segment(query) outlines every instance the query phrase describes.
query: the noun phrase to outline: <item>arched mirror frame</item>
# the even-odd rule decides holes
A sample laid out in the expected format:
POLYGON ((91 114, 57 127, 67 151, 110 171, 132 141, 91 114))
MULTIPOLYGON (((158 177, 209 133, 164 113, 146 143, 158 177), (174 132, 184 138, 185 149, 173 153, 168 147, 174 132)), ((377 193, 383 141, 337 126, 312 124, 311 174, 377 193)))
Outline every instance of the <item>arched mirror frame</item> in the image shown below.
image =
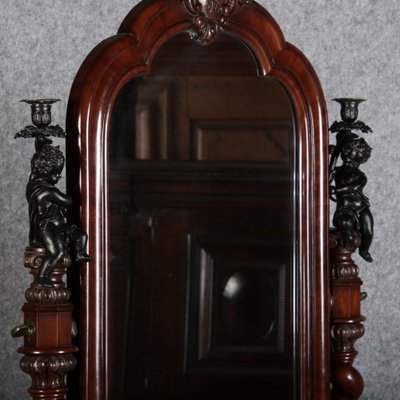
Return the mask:
POLYGON ((201 14, 201 3, 195 0, 146 0, 137 5, 125 18, 117 35, 102 42, 86 58, 75 79, 69 100, 67 118, 67 189, 80 207, 75 207, 71 219, 79 222, 89 235, 89 250, 93 260, 81 269, 80 310, 80 398, 84 400, 108 399, 107 361, 108 281, 109 249, 107 196, 108 168, 108 136, 113 105, 119 91, 126 82, 135 76, 149 71, 152 58, 163 43, 176 34, 187 31, 196 33, 204 41, 212 39, 212 34, 222 30, 244 43, 253 54, 257 63, 259 75, 273 77, 283 84, 291 98, 297 124, 298 166, 298 219, 299 233, 298 242, 300 297, 298 308, 301 317, 299 323, 299 374, 301 399, 329 399, 329 296, 327 250, 328 215, 327 172, 327 125, 325 100, 319 81, 312 66, 300 51, 286 41, 278 25, 264 8, 252 1, 228 2, 213 0, 221 14, 205 16, 206 25, 196 24, 205 14, 201 14), (223 8, 222 3, 235 4, 229 9, 223 8), (200 33, 196 28, 204 28, 200 33))

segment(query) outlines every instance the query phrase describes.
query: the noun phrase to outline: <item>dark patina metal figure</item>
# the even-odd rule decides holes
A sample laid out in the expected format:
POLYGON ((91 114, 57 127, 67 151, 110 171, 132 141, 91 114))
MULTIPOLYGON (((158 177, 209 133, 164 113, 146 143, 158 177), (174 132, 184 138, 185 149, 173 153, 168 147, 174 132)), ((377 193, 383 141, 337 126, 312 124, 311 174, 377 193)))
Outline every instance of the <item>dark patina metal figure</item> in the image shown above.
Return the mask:
POLYGON ((357 130, 363 133, 372 133, 371 128, 362 121, 357 121, 358 115, 358 105, 366 100, 362 99, 346 98, 336 98, 332 100, 338 102, 341 106, 341 115, 342 121, 335 121, 329 129, 331 133, 336 133, 336 145, 332 145, 329 147, 331 156, 329 164, 329 173, 332 173, 342 150, 343 144, 347 141, 358 137, 359 136, 352 131, 357 130))
POLYGON ((51 105, 60 100, 50 98, 48 99, 26 100, 25 99, 20 101, 31 105, 31 118, 33 125, 26 126, 26 127, 15 135, 15 138, 36 138, 41 140, 51 136, 65 138, 66 135, 63 129, 58 125, 50 125, 52 121, 51 116, 51 105))
POLYGON ((361 237, 359 253, 366 261, 372 262, 372 258, 369 252, 373 237, 373 219, 370 209, 369 199, 363 193, 363 189, 367 183, 367 177, 359 168, 360 164, 364 163, 370 158, 371 148, 364 139, 355 134, 352 130, 360 130, 365 133, 373 131, 361 121, 356 121, 358 114, 358 104, 365 100, 359 99, 333 99, 341 104, 341 114, 343 121, 334 123, 330 128, 331 132, 336 132, 336 145, 331 147, 331 156, 329 166, 330 198, 338 204, 333 219, 334 226, 338 228, 342 235, 344 248, 355 249, 354 231, 359 230, 361 237), (339 155, 343 162, 341 166, 336 167, 339 155))
POLYGON ((64 165, 64 157, 58 146, 53 146, 49 136, 65 137, 64 131, 58 126, 48 126, 51 122, 51 104, 58 100, 52 99, 42 99, 40 100, 24 101, 32 105, 32 121, 35 126, 27 127, 16 135, 16 137, 35 137, 35 152, 31 162, 31 174, 26 187, 26 195, 29 206, 30 227, 29 242, 32 247, 42 247, 46 248, 46 254, 38 272, 38 282, 44 287, 52 288, 53 284, 50 278, 52 272, 64 255, 64 252, 68 247, 76 261, 89 261, 90 257, 86 252, 87 234, 75 225, 71 225, 66 222, 66 209, 71 206, 73 200, 67 195, 62 193, 55 185, 59 181, 64 165))
POLYGON ((34 155, 31 162, 31 168, 32 172, 26 188, 26 195, 29 205, 30 227, 29 244, 34 247, 45 247, 46 255, 43 261, 38 274, 38 283, 45 287, 53 287, 50 276, 56 266, 63 256, 65 249, 68 245, 76 261, 90 261, 90 256, 85 251, 88 235, 75 225, 71 225, 66 222, 66 209, 72 205, 71 198, 59 190, 55 185, 59 181, 64 164, 64 157, 59 148, 46 143, 34 155))

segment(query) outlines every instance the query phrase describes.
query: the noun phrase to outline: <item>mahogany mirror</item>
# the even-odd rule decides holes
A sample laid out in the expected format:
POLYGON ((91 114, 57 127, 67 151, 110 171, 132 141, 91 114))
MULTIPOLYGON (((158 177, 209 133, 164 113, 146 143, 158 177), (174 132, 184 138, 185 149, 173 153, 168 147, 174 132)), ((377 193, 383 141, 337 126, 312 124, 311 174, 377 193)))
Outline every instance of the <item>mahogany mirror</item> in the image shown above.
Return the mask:
POLYGON ((98 45, 86 59, 76 77, 70 97, 67 121, 67 149, 68 189, 79 205, 71 216, 88 232, 92 262, 81 271, 80 306, 80 390, 72 396, 87 400, 248 399, 329 399, 329 348, 327 252, 326 123, 324 97, 314 71, 304 55, 285 41, 277 24, 263 8, 253 1, 156 0, 139 3, 123 21, 119 33, 98 45))

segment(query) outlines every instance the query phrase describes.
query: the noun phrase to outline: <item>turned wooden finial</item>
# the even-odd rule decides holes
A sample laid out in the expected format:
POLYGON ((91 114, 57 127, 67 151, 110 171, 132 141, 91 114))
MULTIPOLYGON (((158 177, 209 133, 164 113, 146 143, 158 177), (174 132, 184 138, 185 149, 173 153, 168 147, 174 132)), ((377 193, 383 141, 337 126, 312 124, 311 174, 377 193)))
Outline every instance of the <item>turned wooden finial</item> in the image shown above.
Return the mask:
POLYGON ((360 234, 355 231, 355 249, 344 248, 342 236, 338 230, 330 230, 330 255, 332 307, 331 318, 331 368, 332 400, 358 400, 363 392, 364 384, 362 376, 353 366, 354 361, 358 353, 354 347, 355 342, 364 335, 364 327, 362 323, 365 319, 361 314, 361 306, 362 294, 360 290, 362 282, 358 275, 360 270, 351 258, 360 243, 360 234))

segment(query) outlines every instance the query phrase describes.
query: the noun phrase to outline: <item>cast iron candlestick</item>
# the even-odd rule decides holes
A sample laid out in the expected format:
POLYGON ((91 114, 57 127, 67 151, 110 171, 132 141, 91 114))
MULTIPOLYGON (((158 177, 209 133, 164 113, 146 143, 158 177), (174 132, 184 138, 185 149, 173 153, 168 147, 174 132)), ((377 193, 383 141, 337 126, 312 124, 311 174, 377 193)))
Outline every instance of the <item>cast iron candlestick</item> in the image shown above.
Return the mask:
POLYGON ((41 99, 37 100, 21 100, 31 105, 33 126, 28 126, 16 134, 15 138, 35 138, 35 152, 31 161, 31 173, 26 188, 26 195, 29 205, 29 245, 25 250, 24 264, 33 276, 33 282, 24 295, 27 300, 22 309, 24 313, 24 324, 13 329, 12 336, 24 336, 24 346, 17 350, 24 355, 20 363, 22 370, 32 376, 32 385, 29 392, 33 399, 64 399, 67 392, 64 376, 76 366, 76 359, 73 353, 79 350, 72 343, 72 314, 73 306, 69 302, 70 292, 61 278, 71 263, 70 253, 75 261, 89 261, 90 257, 85 251, 87 235, 75 225, 68 224, 66 220, 66 209, 71 206, 71 198, 59 190, 55 185, 59 180, 64 164, 64 157, 58 146, 53 146, 50 137, 65 137, 65 132, 57 125, 51 125, 51 106, 58 99, 41 99))
POLYGON ((359 247, 359 253, 367 262, 373 262, 369 250, 373 236, 373 218, 369 208, 369 201, 363 192, 367 179, 364 173, 359 169, 359 165, 369 160, 371 149, 365 140, 354 131, 365 133, 373 132, 363 121, 357 121, 359 105, 364 99, 341 98, 333 100, 341 104, 341 113, 342 121, 333 123, 329 130, 336 135, 336 145, 330 146, 329 178, 330 188, 330 198, 337 203, 333 219, 334 228, 330 232, 329 242, 330 247, 331 295, 331 366, 332 400, 358 400, 363 391, 364 384, 362 375, 352 366, 357 353, 354 347, 355 341, 364 335, 364 328, 362 323, 365 319, 361 314, 361 302, 367 295, 360 291, 362 282, 358 275, 359 269, 352 259, 352 255, 359 247), (338 159, 342 158, 342 164, 337 167, 338 159))

